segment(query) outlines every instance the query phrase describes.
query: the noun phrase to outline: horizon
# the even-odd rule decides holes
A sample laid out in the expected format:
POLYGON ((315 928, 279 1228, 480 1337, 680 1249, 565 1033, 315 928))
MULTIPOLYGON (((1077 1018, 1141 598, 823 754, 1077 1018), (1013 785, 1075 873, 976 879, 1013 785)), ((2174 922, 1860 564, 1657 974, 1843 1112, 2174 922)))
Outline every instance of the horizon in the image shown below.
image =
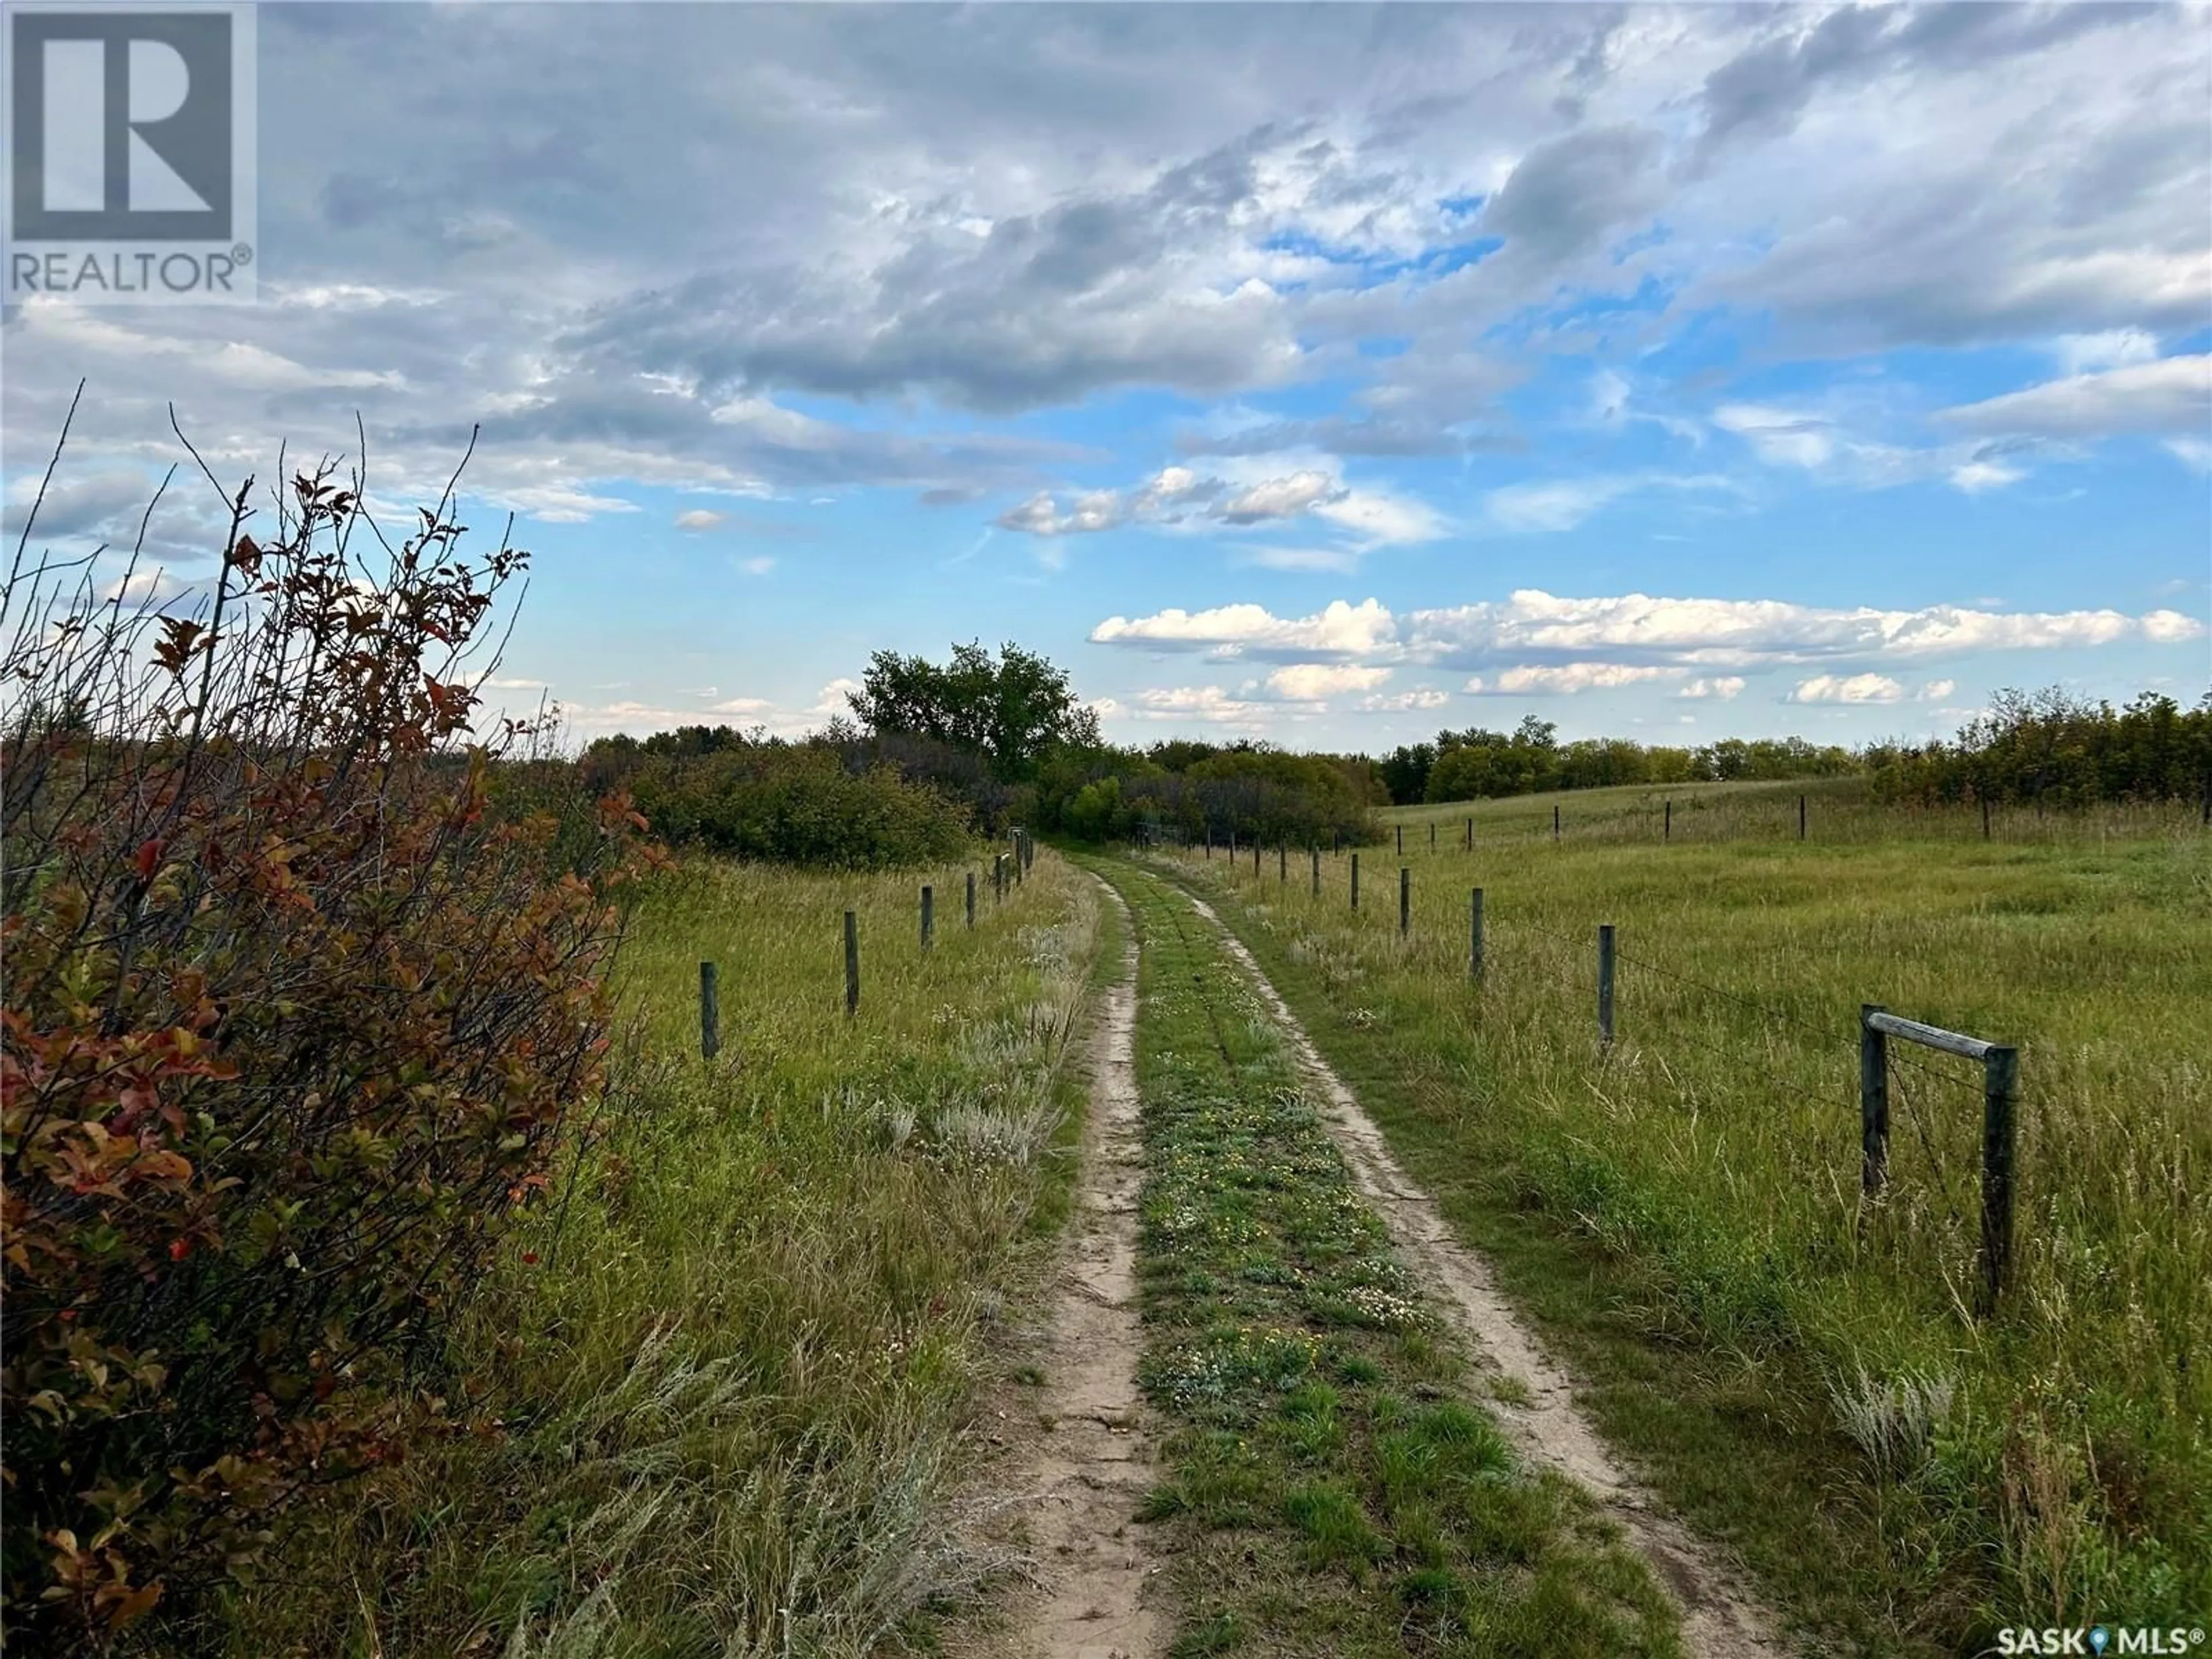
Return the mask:
POLYGON ((1368 755, 1534 714, 1560 733, 1676 746, 1794 735, 1819 744, 1948 738, 2008 685, 2119 703, 2151 690, 2191 706, 2212 680, 2212 12, 2190 6, 1169 8, 259 7, 258 305, 97 307, 44 298, 4 309, 0 477, 13 537, 80 377, 85 404, 40 522, 43 544, 128 547, 163 471, 185 465, 149 530, 158 593, 189 606, 221 550, 215 501, 169 431, 167 406, 226 483, 368 442, 369 499, 389 522, 436 498, 480 425, 457 514, 481 549, 512 512, 532 586, 494 691, 519 715, 548 694, 580 739, 696 724, 818 730, 879 648, 939 659, 954 641, 1018 641, 1066 670, 1117 744, 1186 738, 1368 755))

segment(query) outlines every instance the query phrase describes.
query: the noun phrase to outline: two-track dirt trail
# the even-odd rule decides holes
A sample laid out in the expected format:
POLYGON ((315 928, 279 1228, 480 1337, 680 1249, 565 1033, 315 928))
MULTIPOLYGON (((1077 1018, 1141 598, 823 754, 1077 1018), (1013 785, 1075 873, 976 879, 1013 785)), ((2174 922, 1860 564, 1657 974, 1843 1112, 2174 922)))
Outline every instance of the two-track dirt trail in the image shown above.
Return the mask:
POLYGON ((1568 1476, 1592 1493, 1652 1567, 1680 1607, 1684 1650, 1702 1659, 1778 1659, 1790 1650, 1778 1635, 1778 1621, 1618 1463, 1575 1401, 1573 1380, 1547 1353, 1497 1289, 1487 1264, 1455 1239, 1435 1204, 1397 1165, 1379 1128, 1319 1053, 1286 1004, 1236 935, 1202 900, 1183 895, 1194 910, 1221 932, 1225 949, 1248 975, 1317 1087, 1327 1121, 1363 1197, 1381 1215, 1406 1262, 1438 1293, 1437 1304, 1464 1334, 1477 1358, 1518 1385, 1490 1408, 1530 1458, 1568 1476))
POLYGON ((1141 1352, 1136 1280, 1137 1212, 1143 1158, 1134 1069, 1137 944, 1129 932, 1120 975, 1106 993, 1093 1031, 1090 1057, 1091 1084, 1074 1212, 1057 1281, 1049 1334, 1038 1361, 1043 1385, 1030 1393, 1037 1429, 1018 1431, 1017 1466, 1004 1479, 1015 1494, 1006 1516, 1021 1534, 1033 1582, 1006 1607, 1006 1626, 981 1642, 978 1652, 993 1659, 1157 1659, 1170 1639, 1170 1621, 1147 1593, 1155 1577, 1135 1512, 1154 1479, 1136 1372, 1141 1352))

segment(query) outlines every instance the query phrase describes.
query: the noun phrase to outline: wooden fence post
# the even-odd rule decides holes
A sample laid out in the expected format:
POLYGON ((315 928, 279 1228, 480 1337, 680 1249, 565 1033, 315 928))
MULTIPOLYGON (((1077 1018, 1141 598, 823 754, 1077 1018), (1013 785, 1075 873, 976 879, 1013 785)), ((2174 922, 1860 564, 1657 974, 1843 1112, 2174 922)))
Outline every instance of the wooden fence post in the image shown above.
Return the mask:
POLYGON ((1887 1036, 1869 1024, 1869 1016, 1887 1011, 1881 1005, 1862 1005, 1860 1035, 1860 1087, 1863 1149, 1862 1194, 1869 1198, 1878 1195, 1886 1182, 1888 1126, 1887 1075, 1887 1036))
POLYGON ((1286 885, 1287 880, 1287 842, 1279 842, 1279 884, 1286 885))
POLYGON ((1806 838, 1807 819, 1807 797, 1801 793, 1799 805, 1798 838, 1802 841, 1806 838))
POLYGON ((1555 843, 1560 839, 1560 808, 1555 804, 1553 811, 1553 829, 1555 843))
POLYGON ((1988 796, 1984 794, 1980 797, 1980 810, 1983 836, 1985 841, 1990 839, 1990 814, 1988 796))
POLYGON ((1016 883, 1018 887, 1024 881, 1022 836, 1026 833, 1018 830, 1012 862, 1016 883))
POLYGON ((1401 866, 1399 900, 1401 938, 1408 936, 1410 927, 1410 867, 1401 866))
POLYGON ((2008 1276, 2013 1240, 2014 1175, 2018 1091, 2018 1048, 1994 1046, 1985 1058, 1985 1105, 1981 1231, 1982 1279, 1980 1311, 1985 1316, 1993 1311, 2008 1276))
POLYGON ((1395 826, 1396 842, 1396 854, 1402 858, 1403 853, 1403 825, 1401 823, 1395 826))
POLYGON ((1321 892, 1321 855, 1317 842, 1311 848, 1311 885, 1313 897, 1319 898, 1321 892))
POLYGON ((1261 877, 1262 848, 1260 840, 1255 836, 1252 848, 1255 866, 1255 885, 1261 877))
POLYGON ((718 1054, 720 1045, 719 1020, 718 976, 716 963, 703 960, 700 964, 701 1046, 703 1058, 711 1060, 718 1054))
POLYGON ((1474 822, 1471 816, 1466 818, 1464 841, 1465 849, 1471 852, 1474 845, 1474 822))
POLYGON ((1597 1009, 1601 1047, 1609 1047, 1613 1039, 1614 976, 1616 952, 1615 927, 1611 924, 1601 924, 1599 928, 1599 940, 1597 1009))
POLYGON ((1430 849, 1432 853, 1436 850, 1437 840, 1437 823, 1432 820, 1429 825, 1429 836, 1430 849))
POLYGON ((930 884, 924 884, 921 889, 921 948, 926 952, 932 949, 933 945, 933 890, 930 884))
POLYGON ((1002 853, 994 854, 993 872, 994 906, 1004 903, 1006 882, 1006 855, 1002 853))
POLYGON ((1671 799, 1668 799, 1665 803, 1662 837, 1663 841, 1671 841, 1671 799))
POLYGON ((1355 912, 1358 909, 1359 892, 1359 854, 1356 850, 1351 854, 1350 881, 1351 908, 1355 912))
POLYGON ((975 925, 975 874, 971 869, 966 873, 965 884, 965 920, 967 928, 972 930, 975 925))
POLYGON ((848 909, 844 914, 844 940, 846 977, 846 1003, 848 1018, 856 1015, 860 1000, 860 963, 856 912, 848 909))
POLYGON ((1478 886, 1471 889, 1470 919, 1470 977, 1476 981, 1482 981, 1485 972, 1484 925, 1484 890, 1478 886))

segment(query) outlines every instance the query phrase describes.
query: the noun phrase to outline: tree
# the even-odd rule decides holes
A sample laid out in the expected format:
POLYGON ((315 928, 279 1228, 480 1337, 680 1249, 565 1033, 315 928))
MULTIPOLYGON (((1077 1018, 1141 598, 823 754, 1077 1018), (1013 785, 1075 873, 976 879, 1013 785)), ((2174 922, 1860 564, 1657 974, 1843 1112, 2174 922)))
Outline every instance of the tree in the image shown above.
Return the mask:
POLYGON ((1010 781, 1030 777, 1046 752, 1058 746, 1096 748, 1101 741, 1097 714, 1079 703, 1065 671, 1011 642, 1003 645, 996 660, 978 641, 953 646, 951 661, 945 665, 888 651, 873 653, 860 690, 847 698, 856 718, 875 736, 906 735, 927 738, 984 754, 1000 778, 1010 781))

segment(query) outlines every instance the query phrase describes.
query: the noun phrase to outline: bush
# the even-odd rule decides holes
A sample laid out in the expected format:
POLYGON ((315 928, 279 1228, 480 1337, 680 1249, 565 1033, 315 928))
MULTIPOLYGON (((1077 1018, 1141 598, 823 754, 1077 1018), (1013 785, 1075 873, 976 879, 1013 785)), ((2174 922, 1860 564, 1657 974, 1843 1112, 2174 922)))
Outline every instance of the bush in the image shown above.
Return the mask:
POLYGON ((837 750, 825 746, 764 744, 689 758, 647 757, 629 777, 635 803, 655 834, 675 844, 692 844, 737 857, 825 868, 878 870, 941 860, 958 855, 969 843, 969 811, 927 786, 907 781, 893 764, 879 763, 857 774, 848 769, 837 750))
POLYGON ((252 1565, 284 1508, 308 1490, 397 1460, 448 1414, 436 1343, 514 1209, 540 1190, 564 1110, 596 1090, 606 1012, 602 979, 618 933, 603 886, 637 824, 620 801, 604 802, 588 834, 556 848, 550 819, 487 810, 497 752, 529 732, 508 721, 495 745, 468 744, 475 698, 465 665, 523 553, 464 560, 441 503, 374 581, 349 553, 360 490, 334 489, 328 466, 294 482, 270 546, 242 532, 252 480, 237 493, 219 577, 198 617, 97 595, 88 564, 43 563, 8 580, 3 812, 6 989, 0 1020, 0 1115, 4 1115, 4 1300, 0 1313, 7 1502, 0 1534, 5 1638, 15 1653, 101 1651, 145 1614, 184 1630, 198 1595, 252 1565))

